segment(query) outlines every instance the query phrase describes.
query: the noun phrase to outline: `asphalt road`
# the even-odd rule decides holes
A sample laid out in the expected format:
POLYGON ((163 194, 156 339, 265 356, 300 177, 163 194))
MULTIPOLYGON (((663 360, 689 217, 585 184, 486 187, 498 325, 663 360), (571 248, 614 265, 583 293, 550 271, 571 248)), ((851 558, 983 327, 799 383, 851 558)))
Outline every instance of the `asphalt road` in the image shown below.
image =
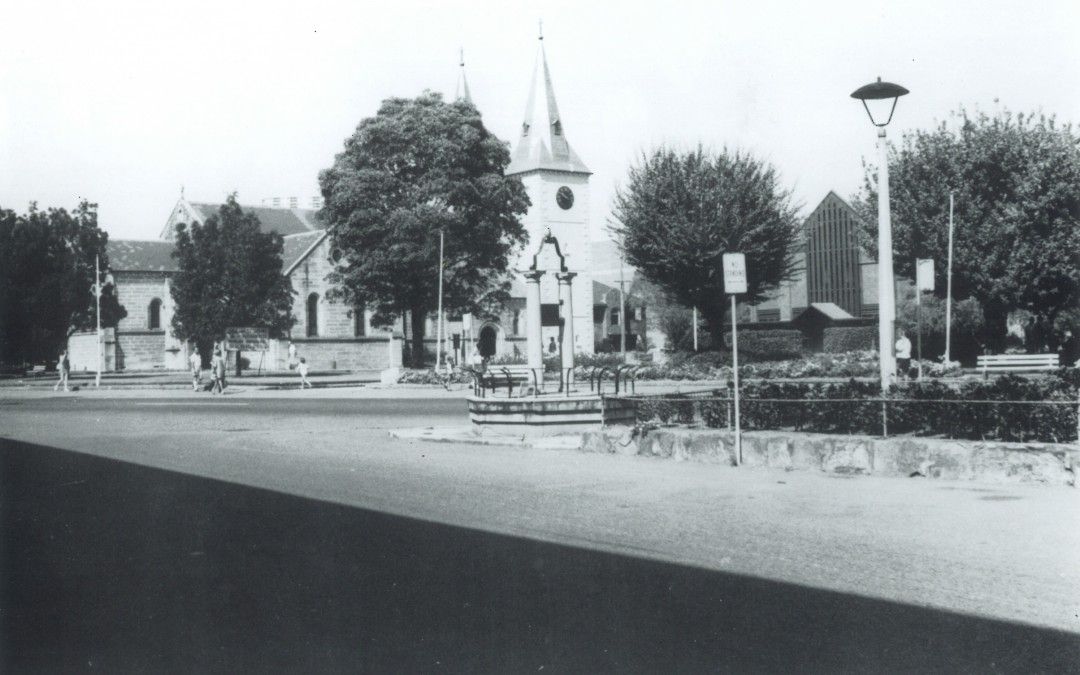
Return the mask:
POLYGON ((846 479, 545 450, 405 442, 386 438, 387 427, 463 423, 463 403, 451 400, 201 400, 56 398, 0 401, 0 662, 5 672, 602 672, 803 671, 1080 672, 1080 501, 1077 490, 864 478, 846 479))

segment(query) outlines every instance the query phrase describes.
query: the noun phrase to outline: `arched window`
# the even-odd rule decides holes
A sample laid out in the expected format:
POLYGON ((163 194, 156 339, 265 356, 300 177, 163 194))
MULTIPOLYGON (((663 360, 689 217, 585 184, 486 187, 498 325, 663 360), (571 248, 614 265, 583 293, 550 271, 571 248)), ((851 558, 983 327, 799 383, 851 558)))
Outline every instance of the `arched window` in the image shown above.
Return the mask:
POLYGON ((610 314, 610 326, 616 326, 620 325, 620 309, 611 309, 610 314))
POLYGON ((160 318, 162 301, 155 297, 150 303, 148 309, 148 328, 151 330, 157 330, 161 328, 161 316, 160 318))
POLYGON ((307 297, 306 314, 306 334, 309 338, 318 336, 318 307, 319 297, 317 293, 312 293, 307 297))
POLYGON ((362 337, 366 335, 366 326, 365 307, 361 304, 353 309, 354 331, 354 337, 362 337))

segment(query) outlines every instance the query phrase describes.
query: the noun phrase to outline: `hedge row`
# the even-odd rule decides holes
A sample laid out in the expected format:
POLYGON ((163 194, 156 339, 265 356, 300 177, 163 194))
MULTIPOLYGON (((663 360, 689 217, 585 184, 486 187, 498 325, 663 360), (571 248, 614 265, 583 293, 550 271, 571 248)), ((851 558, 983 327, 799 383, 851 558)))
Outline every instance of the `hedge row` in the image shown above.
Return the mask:
MULTIPOLYGON (((1069 442, 1077 439, 1077 369, 1064 369, 1055 377, 1032 380, 1009 374, 991 381, 968 381, 955 388, 933 380, 890 391, 887 407, 888 433, 979 440, 1069 442), (1052 401, 1053 405, 1016 404, 1011 401, 1052 401), (981 403, 977 401, 1002 401, 998 403, 981 403)), ((741 390, 741 428, 748 430, 796 430, 819 433, 882 435, 882 408, 876 383, 851 381, 844 383, 749 383, 741 390), (829 399, 856 399, 833 402, 829 399)), ((694 421, 696 408, 706 426, 715 428, 727 426, 729 411, 726 391, 718 390, 714 398, 697 401, 665 398, 640 399, 637 420, 688 423, 694 421)))
POLYGON ((877 326, 836 326, 825 328, 823 332, 823 352, 836 353, 863 350, 871 350, 876 349, 878 330, 877 326))
MULTIPOLYGON (((764 361, 769 360, 781 360, 797 358, 803 352, 804 340, 802 333, 797 330, 773 329, 753 329, 738 332, 740 356, 750 360, 764 361)), ((724 333, 724 340, 725 348, 730 350, 732 342, 731 332, 724 333)))

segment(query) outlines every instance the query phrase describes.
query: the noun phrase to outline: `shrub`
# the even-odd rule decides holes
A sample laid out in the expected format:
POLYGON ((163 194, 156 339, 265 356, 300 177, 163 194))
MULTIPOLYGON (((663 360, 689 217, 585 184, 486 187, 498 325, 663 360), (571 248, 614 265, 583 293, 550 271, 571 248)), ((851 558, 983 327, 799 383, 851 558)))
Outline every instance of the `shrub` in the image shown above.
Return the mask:
MULTIPOLYGON (((771 329, 751 329, 739 332, 739 348, 740 360, 753 361, 776 361, 797 358, 803 353, 803 334, 797 330, 771 329)), ((725 333, 724 338, 725 349, 730 350, 732 342, 731 333, 725 333)))
POLYGON ((838 353, 865 350, 872 350, 876 348, 877 340, 877 326, 836 326, 823 329, 823 351, 829 353, 838 353))

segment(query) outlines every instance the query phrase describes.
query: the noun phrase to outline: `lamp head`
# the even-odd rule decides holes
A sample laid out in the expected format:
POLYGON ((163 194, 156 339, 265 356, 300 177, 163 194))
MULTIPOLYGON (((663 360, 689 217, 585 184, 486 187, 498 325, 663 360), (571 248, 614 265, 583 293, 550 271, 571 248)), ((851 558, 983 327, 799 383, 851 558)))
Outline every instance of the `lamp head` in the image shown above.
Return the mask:
POLYGON ((856 90, 851 94, 852 98, 861 100, 871 121, 875 126, 883 127, 890 123, 899 97, 908 94, 909 90, 897 84, 882 81, 880 76, 876 82, 865 85, 856 90), (884 105, 874 105, 878 113, 876 117, 867 101, 882 101, 884 105), (884 122, 879 122, 876 118, 884 118, 884 122), (884 114, 887 106, 888 110, 887 118, 884 114))

